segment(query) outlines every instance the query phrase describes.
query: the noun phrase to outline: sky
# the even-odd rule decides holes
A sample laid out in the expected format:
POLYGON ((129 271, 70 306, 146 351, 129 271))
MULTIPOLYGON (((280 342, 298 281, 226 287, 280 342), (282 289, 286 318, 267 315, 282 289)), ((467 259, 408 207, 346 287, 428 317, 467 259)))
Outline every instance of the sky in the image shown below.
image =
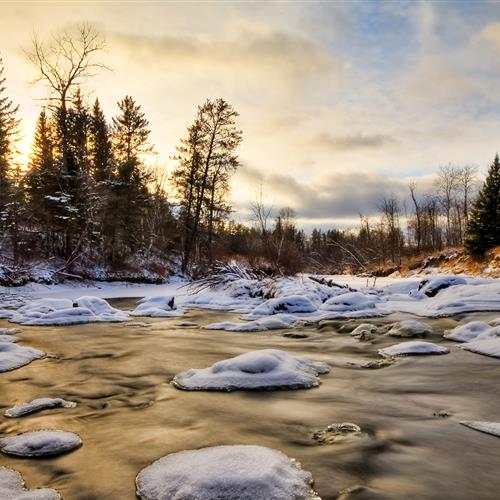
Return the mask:
POLYGON ((153 160, 170 172, 176 163, 171 158, 197 108, 205 99, 223 97, 240 113, 238 123, 245 136, 239 151, 241 166, 232 183, 232 201, 237 221, 249 220, 249 206, 262 187, 266 203, 276 208, 291 206, 297 213, 299 225, 304 229, 355 226, 361 214, 374 214, 380 197, 394 195, 407 198, 409 180, 417 181, 417 192, 433 191, 433 177, 441 165, 473 165, 483 172, 500 148, 500 1, 377 1, 147 2, 42 2, 0 2, 0 53, 4 61, 9 95, 19 104, 23 127, 22 150, 26 156, 45 88, 29 84, 35 74, 26 57, 34 32, 43 41, 63 29, 72 29, 76 23, 89 22, 106 38, 107 49, 101 58, 112 70, 102 70, 84 86, 90 103, 98 96, 109 119, 117 112, 116 101, 130 94, 142 107, 150 123, 151 139, 158 153, 153 160))

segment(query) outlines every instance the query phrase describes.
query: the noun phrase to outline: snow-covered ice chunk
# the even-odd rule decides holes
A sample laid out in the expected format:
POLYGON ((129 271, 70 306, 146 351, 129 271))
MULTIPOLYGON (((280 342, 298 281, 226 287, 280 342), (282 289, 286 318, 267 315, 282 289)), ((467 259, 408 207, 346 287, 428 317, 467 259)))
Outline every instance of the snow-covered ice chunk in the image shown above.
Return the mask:
POLYGON ((414 320, 405 320, 395 324, 389 331, 388 334, 395 337, 403 337, 407 338, 422 337, 432 334, 432 328, 425 324, 421 322, 414 320))
POLYGON ((464 278, 459 276, 442 276, 431 279, 422 280, 417 291, 429 297, 433 297, 436 295, 442 290, 451 286, 462 285, 466 285, 468 281, 464 278))
POLYGON ((107 301, 99 297, 83 296, 75 300, 47 298, 36 300, 25 305, 18 309, 10 319, 11 322, 29 325, 67 325, 98 322, 118 322, 125 321, 129 319, 128 315, 124 312, 109 305, 107 301))
POLYGON ((500 422, 474 421, 461 421, 460 424, 475 430, 485 433, 500 437, 500 422))
POLYGON ((14 343, 19 341, 20 340, 17 336, 11 335, 0 335, 0 343, 14 343))
POLYGON ((25 487, 25 483, 20 473, 12 469, 0 465, 0 498, 7 500, 58 500, 61 498, 59 494, 56 490, 45 488, 27 490, 25 487))
POLYGON ((36 412, 46 409, 59 408, 71 408, 76 407, 76 402, 67 401, 61 398, 38 398, 27 403, 17 405, 5 411, 4 415, 8 417, 19 417, 36 412))
POLYGON ((459 347, 468 351, 496 358, 500 358, 500 337, 494 337, 496 338, 484 339, 480 339, 470 342, 463 343, 459 347))
POLYGON ((223 391, 246 390, 295 389, 317 387, 320 383, 319 374, 327 373, 330 369, 326 363, 314 362, 298 357, 291 356, 283 351, 274 349, 265 349, 250 352, 225 360, 216 363, 211 367, 203 369, 191 369, 175 376, 173 383, 178 389, 193 390, 218 390, 223 391))
POLYGON ((172 296, 159 295, 159 296, 146 297, 138 301, 138 305, 131 313, 132 316, 167 317, 173 316, 172 312, 176 309, 175 304, 175 298, 172 296))
POLYGON ((500 327, 491 327, 488 323, 481 321, 472 321, 463 325, 460 325, 453 329, 445 331, 444 338, 460 342, 468 342, 476 340, 492 338, 496 337, 500 335, 500 327))
POLYGON ((56 430, 40 430, 36 431, 31 431, 16 435, 5 437, 0 439, 0 451, 6 454, 27 457, 53 456, 68 452, 81 446, 82 442, 80 438, 77 434, 71 432, 56 430))
POLYGON ((18 328, 0 328, 0 335, 15 335, 22 332, 22 330, 18 328))
POLYGON ((37 349, 25 346, 19 346, 12 342, 0 342, 0 372, 9 371, 23 366, 30 363, 31 361, 42 358, 45 356, 44 352, 37 349))
POLYGON ((286 296, 270 299, 266 301, 254 309, 251 313, 252 316, 263 316, 272 315, 280 313, 311 313, 316 311, 318 309, 308 297, 297 295, 292 295, 290 296, 286 296))
POLYGON ((163 457, 141 471, 136 478, 137 495, 143 500, 175 499, 186 500, 320 500, 312 488, 312 476, 301 468, 300 464, 278 451, 265 447, 249 445, 235 445, 231 446, 219 446, 178 452, 163 457))
POLYGON ((150 327, 153 325, 148 323, 137 321, 132 322, 126 323, 126 326, 131 327, 150 327))
POLYGON ((411 355, 444 354, 448 354, 450 349, 430 342, 418 341, 407 341, 409 342, 404 342, 385 348, 379 350, 378 353, 385 357, 400 356, 411 355))
POLYGON ((287 328, 291 327, 297 320, 296 318, 290 315, 282 314, 272 316, 243 323, 238 323, 227 321, 226 322, 214 323, 204 326, 205 329, 214 330, 222 330, 238 332, 253 332, 287 328))
POLYGON ((371 309, 375 307, 376 297, 366 295, 360 292, 351 292, 332 297, 325 302, 320 308, 327 311, 337 311, 341 312, 348 311, 357 311, 367 309, 371 309))

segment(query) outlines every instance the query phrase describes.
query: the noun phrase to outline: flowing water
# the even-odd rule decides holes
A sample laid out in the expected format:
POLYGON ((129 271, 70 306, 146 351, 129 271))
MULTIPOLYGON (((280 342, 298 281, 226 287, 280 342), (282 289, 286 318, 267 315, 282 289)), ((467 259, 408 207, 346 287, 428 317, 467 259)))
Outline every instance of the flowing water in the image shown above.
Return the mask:
MULTIPOLYGON (((255 444, 275 448, 298 460, 315 478, 315 489, 323 499, 345 498, 424 499, 496 499, 500 498, 500 439, 462 426, 460 420, 500 420, 500 360, 462 351, 446 340, 452 351, 450 355, 403 358, 393 365, 377 369, 362 368, 352 363, 378 359, 376 350, 401 340, 384 336, 372 342, 360 342, 349 335, 337 333, 335 323, 301 329, 307 338, 283 337, 284 331, 260 333, 234 333, 175 327, 177 322, 187 320, 200 324, 236 318, 234 314, 192 309, 183 319, 147 319, 152 328, 126 326, 122 324, 95 324, 64 327, 25 327, 20 335, 22 342, 45 351, 51 356, 0 376, 0 403, 3 411, 14 404, 50 395, 78 402, 77 408, 50 410, 16 419, 0 418, 0 435, 50 428, 77 432, 84 442, 83 448, 52 459, 21 459, 0 455, 0 462, 21 472, 29 487, 47 486, 58 489, 65 499, 135 499, 135 475, 157 458, 176 451, 225 444, 255 444), (331 364, 332 368, 317 389, 268 392, 184 392, 169 384, 175 374, 192 367, 206 367, 219 360, 261 348, 276 348, 331 364), (313 432, 339 422, 353 422, 362 427, 363 434, 334 444, 319 445, 312 437, 313 432), (452 414, 447 417, 434 416, 440 409, 452 414), (355 488, 339 497, 341 491, 351 487, 355 488)), ((437 333, 431 340, 440 343, 442 330, 456 325, 455 319, 428 320, 437 333)), ((115 306, 126 308, 133 304, 129 300, 114 301, 115 306)), ((491 319, 491 315, 475 315, 469 319, 491 319)), ((380 323, 403 319, 393 316, 376 322, 380 323)), ((3 321, 0 326, 13 326, 3 321)))

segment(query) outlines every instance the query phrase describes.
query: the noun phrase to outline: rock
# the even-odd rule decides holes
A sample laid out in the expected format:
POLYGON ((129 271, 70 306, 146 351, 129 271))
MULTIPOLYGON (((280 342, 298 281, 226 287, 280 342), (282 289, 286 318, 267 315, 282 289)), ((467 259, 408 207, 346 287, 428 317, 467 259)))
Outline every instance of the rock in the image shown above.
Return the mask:
POLYGON ((361 435, 361 429, 358 425, 351 423, 343 423, 339 424, 332 424, 321 430, 314 432, 312 438, 320 444, 331 444, 355 437, 356 437, 361 435))
POLYGON ((187 390, 213 390, 217 391, 250 390, 297 389, 315 387, 320 384, 319 374, 323 374, 329 372, 329 367, 324 363, 310 361, 303 358, 291 356, 283 351, 272 349, 264 349, 250 352, 216 363, 211 367, 203 369, 191 369, 175 376, 173 383, 177 388, 187 390))
POLYGON ((362 341, 367 341, 371 340, 376 337, 376 332, 377 334, 378 329, 375 325, 368 323, 362 323, 353 330, 350 334, 355 337, 362 341))
POLYGON ((143 500, 173 499, 180 500, 307 500, 320 500, 312 489, 312 476, 301 468, 300 464, 278 451, 259 446, 242 445, 238 446, 219 446, 178 452, 163 457, 141 471, 136 478, 137 496, 143 500))
POLYGON ((57 491, 49 488, 27 490, 25 487, 25 483, 20 473, 12 469, 0 465, 0 498, 6 500, 60 500, 61 497, 57 491))
POLYGON ((450 415, 452 414, 445 410, 439 410, 433 412, 433 416, 442 418, 446 418, 452 416, 450 415))
POLYGON ((36 431, 32 431, 12 436, 8 436, 0 439, 0 451, 5 454, 23 457, 41 457, 57 455, 71 451, 81 446, 82 442, 79 436, 71 432, 56 430, 40 430, 36 431))

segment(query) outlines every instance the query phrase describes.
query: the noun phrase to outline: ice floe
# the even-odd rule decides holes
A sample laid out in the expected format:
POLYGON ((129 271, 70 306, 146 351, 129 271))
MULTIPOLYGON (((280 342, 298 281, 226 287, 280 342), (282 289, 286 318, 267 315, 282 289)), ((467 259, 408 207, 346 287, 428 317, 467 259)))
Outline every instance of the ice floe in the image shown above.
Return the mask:
POLYGON ((177 388, 187 390, 212 390, 217 391, 250 390, 293 389, 317 387, 321 383, 318 375, 327 373, 330 369, 326 363, 310 361, 300 357, 291 356, 283 351, 272 349, 266 349, 249 352, 217 363, 208 368, 200 369, 191 369, 175 376, 173 383, 177 388))
POLYGON ((0 451, 6 454, 11 455, 25 457, 35 457, 52 456, 57 455, 71 451, 81 446, 82 442, 79 436, 71 432, 56 430, 40 430, 36 431, 31 431, 16 435, 4 437, 0 439, 0 451))
POLYGON ((414 320, 405 320, 397 323, 389 330, 388 335, 396 337, 403 337, 408 338, 423 337, 432 334, 432 328, 425 324, 421 322, 414 320))
POLYGON ((426 355, 445 354, 449 353, 449 349, 445 347, 430 342, 420 341, 407 341, 381 349, 377 352, 381 355, 387 357, 413 355, 426 355))
POLYGON ((25 488, 25 483, 20 473, 12 469, 0 465, 0 498, 7 500, 58 500, 61 498, 59 494, 56 490, 45 488, 33 489, 29 490, 25 488))
POLYGON ((141 471, 136 478, 137 496, 143 500, 173 499, 206 500, 272 500, 320 500, 312 488, 312 476, 301 468, 299 463, 291 459, 281 452, 260 446, 246 445, 235 445, 231 446, 219 446, 178 452, 163 457, 141 471))
POLYGON ((17 405, 5 411, 4 415, 8 417, 20 417, 29 414, 47 409, 60 408, 71 408, 76 407, 76 402, 67 401, 61 398, 38 398, 29 402, 17 405))
POLYGON ((19 308, 11 317, 9 321, 26 325, 67 325, 98 322, 117 322, 126 321, 130 318, 126 313, 118 309, 111 307, 107 301, 101 298, 88 296, 83 296, 74 300, 68 299, 60 299, 48 298, 35 300, 19 308))
POLYGON ((138 301, 138 306, 130 313, 132 316, 155 317, 175 317, 183 315, 183 311, 176 309, 175 302, 175 298, 172 296, 157 295, 159 296, 146 297, 138 301))
POLYGON ((0 372, 8 371, 19 368, 37 359, 43 358, 45 356, 45 352, 31 347, 17 345, 13 342, 4 341, 0 341, 0 372))
POLYGON ((460 424, 475 430, 495 436, 500 437, 500 422, 474 421, 461 421, 460 424))

